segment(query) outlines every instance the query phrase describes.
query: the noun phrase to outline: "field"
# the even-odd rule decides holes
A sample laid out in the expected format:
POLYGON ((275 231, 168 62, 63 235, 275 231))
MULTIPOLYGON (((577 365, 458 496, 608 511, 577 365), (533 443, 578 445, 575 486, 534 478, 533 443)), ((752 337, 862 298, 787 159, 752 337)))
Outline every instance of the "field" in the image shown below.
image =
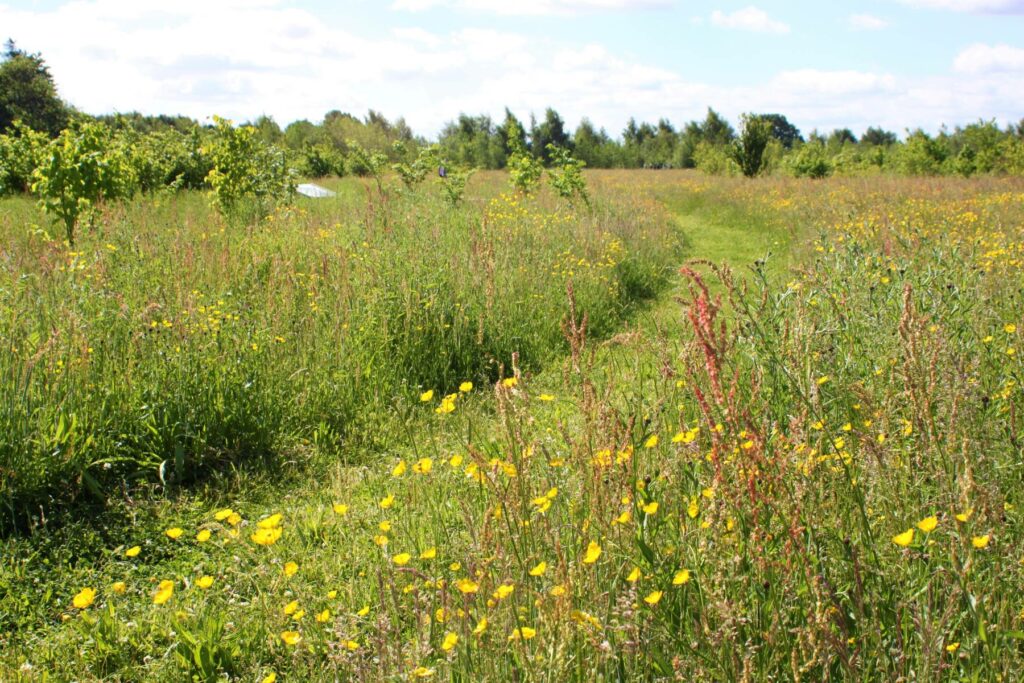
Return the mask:
POLYGON ((70 251, 30 199, 0 202, 0 618, 0 680, 348 680, 577 681, 646 680, 1019 680, 1024 674, 1024 472, 1021 424, 1024 317, 1024 180, 992 178, 715 178, 688 171, 602 171, 588 173, 592 208, 512 193, 502 172, 474 175, 464 202, 453 208, 427 186, 413 193, 352 178, 330 182, 338 197, 281 209, 258 227, 223 220, 200 192, 165 193, 108 206, 70 251))

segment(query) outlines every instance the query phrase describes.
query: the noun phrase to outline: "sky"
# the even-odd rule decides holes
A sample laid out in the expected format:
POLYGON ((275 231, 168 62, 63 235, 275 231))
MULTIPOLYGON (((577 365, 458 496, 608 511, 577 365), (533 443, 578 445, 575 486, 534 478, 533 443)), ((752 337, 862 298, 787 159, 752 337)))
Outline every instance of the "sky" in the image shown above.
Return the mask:
POLYGON ((1024 0, 877 0, 704 2, 697 0, 271 0, 0 0, 0 38, 13 38, 21 49, 43 54, 64 100, 91 114, 138 111, 147 114, 184 114, 204 121, 217 114, 240 122, 268 114, 283 126, 299 118, 319 122, 330 109, 364 115, 371 107, 393 120, 402 116, 416 133, 431 138, 460 113, 487 114, 500 121, 506 106, 524 120, 553 106, 572 129, 585 117, 617 138, 630 117, 652 122, 664 117, 678 127, 714 108, 735 123, 744 112, 782 113, 804 131, 880 126, 899 132, 919 127, 931 132, 985 118, 1004 124, 1024 119, 1024 0))

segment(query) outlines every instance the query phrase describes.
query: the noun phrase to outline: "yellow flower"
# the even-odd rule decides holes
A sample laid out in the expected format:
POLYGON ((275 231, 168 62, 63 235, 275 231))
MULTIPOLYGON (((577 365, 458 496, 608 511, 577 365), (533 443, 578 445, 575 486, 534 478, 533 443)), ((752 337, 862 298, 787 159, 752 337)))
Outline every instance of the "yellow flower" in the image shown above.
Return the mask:
POLYGON ((392 507, 394 503, 394 495, 389 495, 384 498, 380 500, 379 505, 382 509, 388 509, 392 507))
POLYGON ((153 603, 157 605, 161 605, 167 602, 172 597, 174 590, 174 582, 170 580, 162 580, 158 586, 158 588, 153 597, 153 603))
POLYGON ((526 640, 532 639, 536 634, 536 630, 530 627, 523 626, 515 629, 509 637, 508 640, 513 641, 517 641, 521 639, 526 640))
POLYGON ((141 546, 133 546, 125 551, 125 556, 129 558, 133 558, 139 555, 141 551, 141 546))
POLYGON ((330 620, 330 612, 328 609, 324 609, 321 613, 317 614, 316 619, 317 623, 325 623, 330 620))
POLYGON ((406 564, 410 561, 411 557, 410 553, 401 553, 396 555, 392 558, 394 563, 399 566, 402 566, 406 564))
POLYGON ((990 535, 987 534, 982 536, 976 536, 972 537, 971 541, 974 548, 978 549, 982 549, 988 546, 990 541, 990 535))
POLYGON ((297 611, 299 604, 297 600, 293 600, 287 604, 283 609, 283 613, 286 615, 292 615, 297 611))
POLYGON ((542 561, 528 571, 529 575, 536 577, 542 576, 546 572, 547 566, 546 561, 542 561))
POLYGON ((250 537, 253 542, 257 544, 266 546, 273 545, 280 537, 282 533, 282 529, 278 527, 273 529, 261 528, 256 530, 250 537))
POLYGON ((557 597, 561 597, 566 595, 567 591, 566 587, 562 585, 555 585, 550 591, 553 596, 557 597))
POLYGON ((360 648, 359 643, 353 640, 349 640, 345 642, 345 647, 350 651, 354 651, 360 648))
POLYGON ((1009 323, 1004 325, 1004 332, 1008 334, 1012 334, 1016 332, 1016 324, 1009 323))
POLYGON ((508 388, 512 388, 516 386, 518 381, 516 377, 511 377, 503 379, 501 383, 503 387, 508 388))
POLYGON ((183 529, 176 527, 165 530, 165 535, 173 540, 179 538, 183 533, 183 529))
POLYGON ((828 382, 830 378, 830 377, 826 375, 819 377, 816 381, 819 387, 820 386, 828 382))
POLYGON ((420 678, 428 678, 433 677, 435 673, 435 669, 429 668, 423 666, 415 667, 412 672, 415 677, 420 678))
POLYGON ((689 582, 690 578, 690 571, 687 569, 681 569, 675 573, 672 581, 673 585, 683 585, 689 582))
POLYGON ((420 402, 427 402, 432 399, 434 394, 433 390, 427 390, 420 395, 420 402))
POLYGON ((299 568, 296 562, 292 561, 288 561, 283 567, 283 573, 286 577, 290 577, 296 574, 299 568))
POLYGON ((539 399, 539 400, 547 402, 554 401, 555 397, 553 395, 547 394, 540 394, 539 399))
POLYGON ((356 612, 357 616, 364 617, 368 615, 370 610, 369 605, 364 605, 361 609, 356 612))
POLYGON ((336 599, 338 594, 338 590, 331 590, 327 592, 326 597, 331 600, 336 599))
POLYGON ((277 677, 275 672, 271 672, 266 676, 262 679, 261 683, 276 683, 277 677))
POLYGON ((79 593, 75 595, 72 601, 73 606, 78 609, 85 609, 92 605, 95 600, 97 590, 87 587, 82 589, 79 593))
POLYGON ((456 645, 458 641, 458 637, 455 633, 448 632, 445 636, 441 647, 443 651, 448 652, 453 649, 456 645))
POLYGON ((645 441, 644 446, 649 449, 656 447, 659 441, 659 438, 657 434, 652 435, 645 441))
POLYGON ((479 584, 468 578, 463 578, 456 581, 456 586, 463 594, 470 594, 478 592, 479 588, 479 584))
POLYGON ((196 580, 196 585, 200 588, 204 590, 210 588, 214 582, 213 576, 205 575, 196 580))
POLYGON ((663 595, 663 591, 653 591, 643 599, 646 603, 652 606, 656 605, 661 599, 663 595))
POLYGON ((493 596, 499 600, 504 599, 513 593, 515 587, 514 584, 501 584, 496 590, 493 596))
POLYGON ((437 552, 435 547, 431 547, 431 548, 424 550, 419 556, 420 559, 426 560, 435 559, 437 552))
POLYGON ((391 521, 385 520, 378 523, 378 529, 383 533, 388 533, 392 530, 392 526, 391 521))
POLYGON ((965 523, 969 520, 973 513, 973 509, 969 509, 961 513, 956 514, 955 517, 960 523, 965 523))
POLYGON ((641 571, 638 567, 634 567, 630 574, 626 577, 626 581, 632 583, 638 581, 641 577, 641 571))
POLYGON ((583 564, 593 564, 600 557, 602 550, 599 544, 592 540, 588 545, 583 560, 583 564))
POLYGON ((465 393, 472 391, 473 387, 473 382, 467 381, 460 384, 459 389, 460 392, 465 393))
POLYGON ((300 642, 301 638, 300 632, 293 631, 289 631, 285 630, 280 635, 282 641, 289 645, 293 646, 300 642))
POLYGON ((945 648, 948 653, 955 653, 958 648, 959 648, 960 644, 959 642, 955 642, 948 644, 945 648))
POLYGON ((460 467, 463 461, 463 456, 459 454, 455 454, 449 459, 449 464, 452 468, 456 468, 460 467))
POLYGON ((931 516, 923 519, 917 523, 916 527, 925 533, 929 533, 935 529, 938 523, 938 520, 936 516, 931 516))
POLYGON ((412 466, 415 473, 426 475, 429 474, 432 469, 432 459, 426 457, 419 460, 412 466))
POLYGON ((383 535, 378 535, 373 538, 374 543, 380 547, 384 547, 388 544, 389 540, 387 536, 382 534, 383 535))
POLYGON ((214 515, 215 521, 224 521, 233 514, 234 514, 233 510, 229 508, 224 509, 220 510, 214 515))
POLYGON ((333 505, 333 511, 340 516, 346 515, 349 509, 349 505, 337 503, 333 505))
POLYGON ((233 527, 238 525, 242 521, 242 517, 237 513, 233 513, 227 518, 227 522, 233 527))
POLYGON ((476 626, 472 632, 475 635, 480 635, 484 633, 487 628, 488 622, 486 617, 482 617, 478 622, 476 626))
POLYGON ((904 532, 896 535, 892 537, 892 541, 899 546, 904 547, 909 546, 913 540, 914 534, 914 529, 910 528, 904 532))
POLYGON ((627 510, 619 515, 612 523, 619 524, 626 524, 630 521, 631 517, 631 511, 627 510))
POLYGON ((687 514, 691 519, 695 519, 699 513, 699 509, 696 498, 695 498, 690 501, 687 510, 687 514))
POLYGON ((397 464, 392 470, 391 475, 396 478, 400 477, 406 472, 407 466, 404 460, 400 460, 397 464))
POLYGON ((203 529, 198 532, 196 538, 197 542, 201 543, 205 542, 209 540, 211 536, 211 531, 207 529, 203 529))
POLYGON ((653 501, 641 507, 645 514, 650 515, 654 515, 657 511, 659 507, 659 503, 657 501, 653 501))
POLYGON ((260 529, 274 529, 279 527, 283 518, 282 513, 275 513, 265 518, 257 523, 257 527, 260 529))
POLYGON ((126 583, 123 581, 117 581, 112 584, 112 589, 115 594, 124 594, 127 589, 126 583))

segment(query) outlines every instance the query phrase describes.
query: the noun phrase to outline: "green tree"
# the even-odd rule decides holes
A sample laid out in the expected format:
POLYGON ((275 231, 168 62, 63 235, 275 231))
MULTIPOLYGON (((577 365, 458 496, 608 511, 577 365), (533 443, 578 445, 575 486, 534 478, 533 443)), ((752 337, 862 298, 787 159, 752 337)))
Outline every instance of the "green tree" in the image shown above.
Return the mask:
POLYGON ((552 160, 552 167, 548 172, 549 183, 557 195, 568 200, 571 204, 578 200, 590 207, 590 200, 583 172, 586 163, 573 157, 569 150, 561 148, 549 143, 548 155, 552 160))
POLYGON ((744 176, 751 178, 757 176, 761 171, 764 165, 764 153, 769 141, 772 137, 772 125, 770 121, 761 116, 751 115, 744 115, 742 128, 740 136, 731 148, 731 154, 744 176))
POLYGON ((262 142, 259 131, 251 126, 235 127, 230 120, 214 117, 215 124, 205 149, 213 167, 206 178, 212 190, 214 204, 224 216, 236 216, 244 204, 251 205, 259 219, 267 215, 274 204, 288 200, 293 196, 295 188, 294 177, 283 152, 262 142))
POLYGON ((15 121, 7 135, 0 134, 0 196, 29 191, 32 181, 32 174, 41 161, 48 139, 45 134, 33 130, 19 121, 15 121))
POLYGON ((565 129, 564 121, 556 111, 550 107, 546 109, 544 119, 541 123, 532 125, 530 135, 530 147, 536 157, 541 158, 546 165, 551 163, 549 144, 559 148, 567 148, 571 146, 571 140, 565 129))
POLYGON ((771 114, 761 114, 757 117, 769 123, 771 137, 777 140, 787 149, 791 149, 796 142, 803 142, 803 137, 797 127, 795 126, 782 114, 773 113, 771 114))
POLYGON ((68 124, 68 109, 59 97, 55 84, 47 66, 39 54, 30 54, 19 49, 11 39, 7 41, 0 66, 0 131, 8 130, 16 120, 20 120, 31 128, 55 137, 68 124))

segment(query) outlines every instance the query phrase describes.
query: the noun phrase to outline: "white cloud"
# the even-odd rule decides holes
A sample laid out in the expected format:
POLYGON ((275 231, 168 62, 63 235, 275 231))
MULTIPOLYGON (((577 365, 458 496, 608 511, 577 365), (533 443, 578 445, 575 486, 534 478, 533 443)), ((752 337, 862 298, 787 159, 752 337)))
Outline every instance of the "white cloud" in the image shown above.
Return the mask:
POLYGON ((673 4, 672 0, 393 0, 392 9, 416 12, 442 7, 503 15, 571 15, 589 12, 660 8, 668 7, 673 4))
POLYGON ((856 30, 867 31, 874 31, 883 29, 889 26, 887 21, 869 14, 854 14, 849 16, 848 20, 850 27, 856 30))
POLYGON ((726 14, 716 9, 711 15, 710 20, 713 25, 724 28, 766 33, 777 33, 782 34, 787 33, 791 30, 787 24, 770 18, 764 10, 751 6, 726 14))
POLYGON ((966 74, 978 74, 998 72, 1019 72, 1024 74, 1024 49, 1002 44, 995 45, 975 44, 961 51, 955 59, 954 68, 956 72, 966 74))
POLYGON ((592 42, 582 44, 500 30, 463 28, 440 33, 406 26, 374 39, 352 33, 306 11, 268 0, 254 6, 250 0, 186 0, 147 7, 137 0, 77 0, 48 11, 32 11, 0 6, 0 25, 27 50, 43 52, 63 96, 85 112, 135 111, 187 115, 203 119, 215 113, 243 121, 267 113, 283 125, 300 117, 318 121, 332 108, 360 115, 372 107, 392 119, 403 115, 418 134, 432 135, 461 112, 501 117, 506 104, 522 119, 554 106, 572 127, 585 115, 616 136, 630 116, 653 122, 664 116, 679 125, 704 115, 709 105, 735 121, 744 112, 781 112, 804 130, 881 125, 893 129, 921 126, 930 129, 992 116, 1003 122, 1020 120, 1020 94, 1024 89, 1019 49, 1000 45, 967 47, 945 75, 913 80, 869 70, 791 69, 764 82, 725 86, 697 79, 701 65, 665 68, 592 42))
POLYGON ((948 10, 973 13, 1000 13, 1011 14, 1024 13, 1024 0, 899 0, 904 4, 927 8, 948 10))

